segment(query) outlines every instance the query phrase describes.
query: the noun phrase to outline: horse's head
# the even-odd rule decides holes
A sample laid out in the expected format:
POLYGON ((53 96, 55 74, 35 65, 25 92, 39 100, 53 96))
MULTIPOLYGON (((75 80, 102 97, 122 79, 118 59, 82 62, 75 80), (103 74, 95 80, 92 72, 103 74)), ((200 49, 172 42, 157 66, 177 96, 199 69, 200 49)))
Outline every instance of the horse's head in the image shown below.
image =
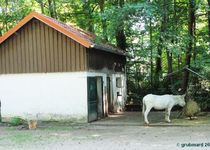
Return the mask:
POLYGON ((178 99, 178 105, 182 106, 181 107, 185 106, 186 102, 185 103, 185 98, 186 94, 182 95, 180 95, 178 99))

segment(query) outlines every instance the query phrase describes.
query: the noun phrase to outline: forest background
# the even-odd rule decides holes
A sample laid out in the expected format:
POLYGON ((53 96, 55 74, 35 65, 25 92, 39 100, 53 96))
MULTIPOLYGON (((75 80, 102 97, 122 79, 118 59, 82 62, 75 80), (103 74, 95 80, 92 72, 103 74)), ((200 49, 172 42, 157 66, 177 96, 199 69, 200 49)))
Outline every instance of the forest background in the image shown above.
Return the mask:
POLYGON ((210 20, 210 0, 0 0, 0 37, 32 11, 36 11, 54 18, 60 21, 77 26, 85 30, 95 33, 97 42, 109 43, 118 47, 127 53, 127 76, 128 98, 127 104, 140 104, 142 97, 148 93, 161 94, 178 94, 187 93, 189 97, 198 102, 202 110, 210 110, 210 20))

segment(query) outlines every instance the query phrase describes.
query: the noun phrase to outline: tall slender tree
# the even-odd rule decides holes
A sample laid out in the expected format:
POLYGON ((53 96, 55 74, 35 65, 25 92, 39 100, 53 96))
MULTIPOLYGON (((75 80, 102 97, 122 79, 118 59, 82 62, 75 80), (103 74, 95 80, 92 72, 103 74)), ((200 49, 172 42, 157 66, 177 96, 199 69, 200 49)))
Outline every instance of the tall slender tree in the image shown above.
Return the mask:
MULTIPOLYGON (((172 6, 171 0, 169 0, 165 2, 165 12, 166 10, 164 17, 165 15, 165 25, 166 23, 165 27, 166 26, 164 39, 167 40, 167 38, 170 42, 171 40, 171 44, 174 44, 174 39, 175 41, 174 37, 173 37, 169 39, 168 33, 169 27, 168 27, 169 25, 168 24, 172 22, 171 27, 172 25, 172 31, 174 27, 174 23, 173 25, 174 22, 169 20, 169 12, 171 4, 172 6)), ((173 56, 171 48, 170 50, 166 45, 165 50, 166 48, 167 62, 168 70, 168 74, 173 72, 173 56)))
POLYGON ((102 15, 101 19, 102 29, 103 39, 106 41, 108 41, 107 29, 106 18, 102 16, 104 16, 105 1, 106 0, 99 0, 98 3, 100 9, 101 17, 102 15))
MULTIPOLYGON (((208 30, 209 40, 210 38, 210 0, 208 0, 208 12, 207 10, 208 18, 208 30)), ((209 42, 210 44, 210 41, 209 42)))
MULTIPOLYGON (((115 38, 116 36, 117 47, 121 48, 122 50, 126 50, 126 38, 124 30, 124 20, 119 20, 120 24, 119 22, 119 26, 116 30, 116 33, 115 38)), ((116 2, 116 6, 117 6, 121 8, 124 6, 124 0, 117 0, 116 2)))
POLYGON ((86 26, 87 24, 87 30, 91 32, 95 32, 94 27, 94 18, 93 14, 95 10, 97 7, 97 5, 92 3, 90 2, 92 1, 84 1, 82 7, 83 10, 85 14, 85 18, 87 23, 86 26))
MULTIPOLYGON (((150 41, 150 73, 151 71, 150 76, 151 87, 153 87, 153 40, 152 42, 153 38, 153 34, 152 23, 152 18, 150 15, 149 22, 149 27, 150 41)), ((149 0, 149 3, 151 3, 151 0, 149 0)))
POLYGON ((164 44, 164 40, 166 40, 166 35, 168 19, 168 0, 163 0, 163 8, 161 20, 160 32, 159 37, 159 42, 157 48, 156 66, 155 76, 156 80, 156 84, 158 87, 159 80, 162 75, 162 51, 164 47, 163 42, 164 44))
POLYGON ((48 0, 48 5, 50 16, 53 18, 57 18, 56 14, 56 10, 55 1, 54 0, 52 1, 53 0, 48 0))
POLYGON ((36 0, 37 3, 39 3, 41 10, 42 14, 45 14, 44 7, 44 1, 42 0, 36 0))
MULTIPOLYGON (((185 57, 185 65, 188 67, 190 67, 191 59, 191 55, 193 47, 194 30, 195 28, 194 29, 195 23, 195 11, 196 1, 194 0, 189 0, 188 17, 188 34, 189 38, 188 47, 186 48, 185 57)), ((184 94, 187 90, 187 88, 189 80, 189 71, 185 69, 184 75, 183 78, 182 92, 184 92, 184 94)))

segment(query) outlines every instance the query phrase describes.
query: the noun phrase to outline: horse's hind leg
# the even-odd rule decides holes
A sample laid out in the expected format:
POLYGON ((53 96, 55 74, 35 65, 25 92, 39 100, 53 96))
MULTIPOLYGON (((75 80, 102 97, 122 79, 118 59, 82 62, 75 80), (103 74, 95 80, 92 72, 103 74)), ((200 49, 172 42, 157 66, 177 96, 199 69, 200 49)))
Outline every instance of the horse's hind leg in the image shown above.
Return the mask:
POLYGON ((146 111, 144 113, 144 119, 146 124, 149 124, 148 118, 147 117, 151 109, 151 107, 146 107, 146 111))
POLYGON ((165 120, 170 123, 171 122, 170 117, 171 108, 168 108, 166 109, 165 120))

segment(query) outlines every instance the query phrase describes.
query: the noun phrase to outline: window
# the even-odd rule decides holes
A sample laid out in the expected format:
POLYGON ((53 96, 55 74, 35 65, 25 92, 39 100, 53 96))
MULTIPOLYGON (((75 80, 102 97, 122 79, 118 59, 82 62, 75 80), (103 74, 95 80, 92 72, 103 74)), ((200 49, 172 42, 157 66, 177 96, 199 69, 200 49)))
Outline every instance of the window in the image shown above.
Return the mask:
POLYGON ((118 88, 122 88, 122 81, 121 77, 117 77, 116 80, 116 87, 118 88))

